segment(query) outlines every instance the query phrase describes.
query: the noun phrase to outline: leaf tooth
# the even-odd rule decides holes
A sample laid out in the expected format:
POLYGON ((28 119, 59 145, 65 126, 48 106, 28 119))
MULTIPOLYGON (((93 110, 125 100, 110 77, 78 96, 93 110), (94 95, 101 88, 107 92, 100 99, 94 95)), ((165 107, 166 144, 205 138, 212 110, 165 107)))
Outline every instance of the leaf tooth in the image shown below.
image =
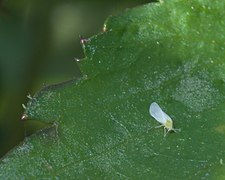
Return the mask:
POLYGON ((105 23, 102 29, 103 32, 106 32, 107 31, 107 27, 105 23))
POLYGON ((21 118, 22 121, 26 120, 28 117, 26 114, 23 114, 21 118))
POLYGON ((25 104, 22 104, 23 109, 26 110, 26 108, 25 104))
POLYGON ((28 99, 32 100, 33 99, 31 95, 29 93, 27 96, 28 99))
POLYGON ((82 46, 85 46, 85 43, 88 42, 88 39, 84 38, 81 36, 80 37, 80 42, 82 46))
POLYGON ((74 57, 74 59, 76 62, 80 62, 81 60, 81 59, 74 57))

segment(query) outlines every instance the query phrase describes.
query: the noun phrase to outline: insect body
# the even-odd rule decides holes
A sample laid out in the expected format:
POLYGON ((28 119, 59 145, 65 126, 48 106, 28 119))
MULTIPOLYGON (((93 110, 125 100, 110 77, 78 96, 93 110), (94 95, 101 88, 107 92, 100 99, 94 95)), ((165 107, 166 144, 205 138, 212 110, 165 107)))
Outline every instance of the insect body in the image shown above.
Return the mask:
POLYGON ((164 138, 167 134, 167 133, 171 131, 178 132, 181 130, 179 129, 174 129, 173 126, 173 122, 171 118, 164 112, 163 111, 160 107, 156 102, 153 102, 150 106, 149 111, 151 116, 155 118, 160 124, 161 122, 161 125, 156 127, 156 128, 164 126, 164 138))

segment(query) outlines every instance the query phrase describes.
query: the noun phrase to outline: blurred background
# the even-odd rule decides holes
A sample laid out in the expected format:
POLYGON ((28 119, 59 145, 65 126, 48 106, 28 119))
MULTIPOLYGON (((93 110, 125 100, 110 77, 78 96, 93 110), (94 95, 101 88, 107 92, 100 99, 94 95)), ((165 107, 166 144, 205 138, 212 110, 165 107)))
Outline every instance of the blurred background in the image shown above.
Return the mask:
POLYGON ((22 104, 26 104, 28 100, 27 97, 28 94, 33 95, 45 85, 53 84, 68 80, 81 75, 74 58, 82 58, 83 54, 80 42, 80 36, 84 37, 89 37, 102 31, 104 20, 110 15, 115 15, 124 9, 151 2, 153 0, 116 0, 112 1, 96 0, 89 1, 85 0, 22 0, 18 1, 12 0, 0 0, 0 158, 13 147, 20 143, 24 139, 25 135, 28 135, 45 125, 36 122, 32 122, 26 125, 20 121, 23 111, 22 104))

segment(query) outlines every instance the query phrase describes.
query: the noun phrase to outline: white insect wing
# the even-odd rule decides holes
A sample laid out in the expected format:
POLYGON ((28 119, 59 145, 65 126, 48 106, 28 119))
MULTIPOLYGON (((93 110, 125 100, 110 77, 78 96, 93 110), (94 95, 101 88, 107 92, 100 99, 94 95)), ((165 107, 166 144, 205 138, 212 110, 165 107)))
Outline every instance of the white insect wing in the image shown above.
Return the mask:
POLYGON ((165 112, 163 112, 159 105, 155 102, 153 102, 150 106, 149 111, 151 116, 153 117, 159 122, 163 124, 165 124, 168 119, 172 120, 171 119, 165 112))
POLYGON ((170 115, 168 115, 164 112, 163 111, 164 117, 166 120, 173 120, 168 116, 170 115))

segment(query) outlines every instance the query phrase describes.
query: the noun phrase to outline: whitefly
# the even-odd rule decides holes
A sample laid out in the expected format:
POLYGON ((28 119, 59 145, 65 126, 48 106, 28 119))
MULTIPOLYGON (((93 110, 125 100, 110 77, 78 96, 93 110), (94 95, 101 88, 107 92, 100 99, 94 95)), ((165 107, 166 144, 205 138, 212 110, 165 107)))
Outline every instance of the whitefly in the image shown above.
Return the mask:
POLYGON ((173 126, 173 122, 171 118, 164 112, 156 102, 155 102, 151 103, 151 104, 149 108, 149 112, 152 117, 160 123, 162 124, 156 127, 157 128, 165 126, 164 127, 164 138, 168 133, 168 132, 172 131, 177 132, 175 133, 182 131, 179 129, 175 129, 173 126))

